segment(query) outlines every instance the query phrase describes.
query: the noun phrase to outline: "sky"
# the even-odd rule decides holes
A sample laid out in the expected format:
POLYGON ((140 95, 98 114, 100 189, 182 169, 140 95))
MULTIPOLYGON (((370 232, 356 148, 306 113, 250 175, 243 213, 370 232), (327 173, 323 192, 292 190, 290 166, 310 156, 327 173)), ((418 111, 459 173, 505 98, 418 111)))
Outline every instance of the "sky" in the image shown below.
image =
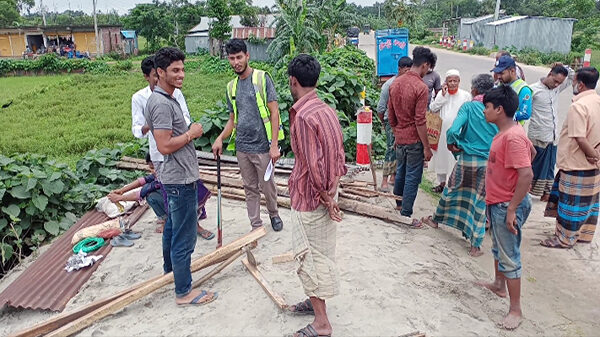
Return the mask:
MULTIPOLYGON (((92 0, 35 0, 36 6, 38 9, 42 1, 45 7, 47 7, 49 11, 56 11, 61 12, 68 9, 75 10, 81 10, 88 13, 92 13, 92 0)), ((138 3, 149 3, 153 1, 149 0, 97 0, 97 8, 99 11, 106 12, 112 9, 116 9, 121 14, 125 14, 138 3)), ((253 4, 261 7, 274 5, 275 0, 253 0, 253 4)), ((347 0, 348 2, 363 5, 373 5, 377 0, 347 0)))

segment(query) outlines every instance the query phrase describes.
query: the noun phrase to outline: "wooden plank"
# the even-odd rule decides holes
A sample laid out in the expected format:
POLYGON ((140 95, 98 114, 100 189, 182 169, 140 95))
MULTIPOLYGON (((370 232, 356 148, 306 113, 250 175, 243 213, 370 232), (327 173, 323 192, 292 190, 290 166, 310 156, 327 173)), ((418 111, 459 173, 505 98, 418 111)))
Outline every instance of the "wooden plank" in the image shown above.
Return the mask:
MULTIPOLYGON (((173 273, 168 273, 153 281, 142 286, 137 289, 122 296, 95 310, 49 333, 48 336, 69 336, 88 327, 98 320, 113 314, 133 302, 173 282, 173 273)), ((225 258, 229 258, 243 247, 257 240, 267 234, 265 228, 259 228, 212 252, 206 255, 192 261, 191 266, 191 271, 195 272, 218 260, 225 258)))
POLYGON ((402 216, 398 213, 391 213, 388 207, 387 208, 371 204, 346 199, 340 197, 338 201, 339 208, 343 210, 352 212, 361 215, 373 217, 386 221, 390 222, 406 224, 412 224, 412 219, 407 217, 402 216))
POLYGON ((123 156, 121 159, 121 161, 126 162, 136 163, 146 165, 146 160, 141 158, 136 158, 127 156, 123 156))
POLYGON ((392 193, 379 191, 374 191, 370 189, 368 189, 357 187, 353 187, 352 190, 354 190, 364 192, 373 193, 380 196, 385 197, 391 198, 397 200, 402 200, 402 198, 401 196, 397 196, 392 193))
POLYGON ((378 196, 378 195, 375 191, 369 190, 361 190, 354 188, 343 188, 343 189, 345 192, 360 196, 367 198, 373 198, 378 196))
POLYGON ((281 310, 285 309, 287 306, 284 299, 277 293, 273 290, 269 283, 264 277, 257 267, 253 265, 245 258, 241 261, 247 269, 260 285, 267 294, 281 310))
POLYGON ((232 255, 218 266, 198 280, 194 282, 193 281, 192 288, 196 288, 198 287, 211 278, 217 274, 242 255, 245 252, 241 249, 232 255))
POLYGON ((294 259, 294 255, 291 251, 287 253, 275 256, 272 257, 272 263, 274 264, 278 264, 290 262, 296 260, 294 259))

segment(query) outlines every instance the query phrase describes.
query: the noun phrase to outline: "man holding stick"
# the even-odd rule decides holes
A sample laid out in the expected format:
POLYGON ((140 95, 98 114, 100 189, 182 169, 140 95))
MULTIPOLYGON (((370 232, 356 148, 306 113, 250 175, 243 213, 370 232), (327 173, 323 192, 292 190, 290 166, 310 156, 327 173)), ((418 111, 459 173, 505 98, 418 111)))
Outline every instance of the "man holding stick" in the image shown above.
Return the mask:
POLYGON ((161 182, 167 194, 168 214, 163 234, 163 267, 165 273, 173 272, 175 284, 176 301, 177 305, 199 305, 209 303, 218 297, 216 293, 192 289, 191 258, 196 242, 197 210, 198 198, 197 191, 200 181, 198 164, 193 139, 201 137, 203 133, 202 126, 197 123, 187 124, 180 105, 173 96, 174 91, 181 88, 185 75, 183 62, 186 56, 177 48, 162 48, 155 55, 155 65, 159 80, 148 101, 145 113, 146 121, 155 139, 158 150, 165 156, 161 171, 161 182))
POLYGON ((335 262, 336 230, 336 223, 342 220, 337 200, 337 190, 340 177, 346 174, 345 157, 342 131, 336 112, 317 97, 316 88, 321 68, 319 62, 312 56, 303 53, 294 58, 288 66, 289 84, 292 96, 295 102, 290 111, 290 126, 291 144, 296 160, 289 181, 289 188, 292 212, 292 235, 295 260, 299 262, 298 275, 309 299, 288 308, 293 313, 314 313, 315 317, 313 322, 295 333, 294 337, 313 336, 330 336, 333 331, 326 312, 325 300, 338 294, 338 280, 335 262))

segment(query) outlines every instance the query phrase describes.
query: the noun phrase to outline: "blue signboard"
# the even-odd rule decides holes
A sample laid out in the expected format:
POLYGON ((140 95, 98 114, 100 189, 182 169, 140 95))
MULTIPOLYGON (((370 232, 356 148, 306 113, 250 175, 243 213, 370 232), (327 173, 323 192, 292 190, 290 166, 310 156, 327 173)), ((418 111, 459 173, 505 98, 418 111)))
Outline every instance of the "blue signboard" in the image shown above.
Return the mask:
POLYGON ((397 67, 398 61, 401 57, 408 56, 409 46, 409 40, 408 29, 402 28, 398 29, 377 30, 375 33, 376 42, 377 76, 392 76, 397 74, 397 67))

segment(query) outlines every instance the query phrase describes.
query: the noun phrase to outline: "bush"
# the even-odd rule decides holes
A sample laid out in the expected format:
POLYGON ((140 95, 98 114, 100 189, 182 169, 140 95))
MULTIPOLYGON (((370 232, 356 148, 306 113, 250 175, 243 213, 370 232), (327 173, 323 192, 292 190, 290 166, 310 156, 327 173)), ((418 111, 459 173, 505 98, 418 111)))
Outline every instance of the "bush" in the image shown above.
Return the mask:
POLYGON ((129 71, 133 68, 133 64, 131 60, 125 60, 123 61, 118 61, 114 66, 115 69, 121 71, 129 71))
MULTIPOLYGON (((3 76, 11 72, 42 72, 49 73, 70 72, 79 70, 96 74, 103 73, 108 73, 111 71, 109 66, 104 61, 92 61, 88 59, 68 59, 56 56, 55 54, 45 54, 35 60, 22 60, 0 59, 0 76, 3 76)), ((131 61, 123 61, 127 63, 131 61)))

